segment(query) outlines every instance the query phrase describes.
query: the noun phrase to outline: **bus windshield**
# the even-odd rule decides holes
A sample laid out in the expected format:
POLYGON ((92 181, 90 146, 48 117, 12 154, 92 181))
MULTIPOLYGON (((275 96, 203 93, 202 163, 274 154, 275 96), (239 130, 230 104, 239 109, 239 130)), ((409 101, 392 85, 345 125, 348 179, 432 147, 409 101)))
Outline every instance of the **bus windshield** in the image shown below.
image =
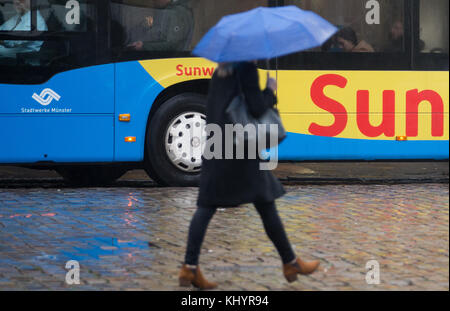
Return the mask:
POLYGON ((1 70, 9 75, 20 74, 20 71, 32 67, 47 69, 59 67, 67 67, 68 69, 85 65, 87 60, 96 58, 92 51, 92 46, 95 45, 93 30, 95 26, 95 10, 93 1, 35 0, 8 0, 0 2, 0 65, 5 68, 1 70))

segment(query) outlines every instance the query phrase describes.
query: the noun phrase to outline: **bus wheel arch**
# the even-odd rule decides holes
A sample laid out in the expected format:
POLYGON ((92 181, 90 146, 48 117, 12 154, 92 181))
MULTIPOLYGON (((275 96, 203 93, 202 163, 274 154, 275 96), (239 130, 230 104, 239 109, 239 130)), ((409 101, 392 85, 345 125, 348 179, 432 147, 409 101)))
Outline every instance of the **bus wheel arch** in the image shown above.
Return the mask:
POLYGON ((193 80, 175 84, 166 88, 158 94, 149 112, 148 119, 147 124, 159 108, 171 98, 184 93, 192 93, 204 95, 208 95, 209 85, 210 79, 199 79, 197 80, 193 80))
POLYGON ((200 172, 197 164, 202 155, 197 151, 198 147, 193 148, 195 156, 177 161, 173 161, 174 155, 177 151, 185 157, 182 148, 186 148, 187 144, 186 141, 176 146, 170 146, 172 135, 169 131, 169 126, 174 125, 184 128, 184 133, 181 129, 179 140, 185 134, 184 138, 193 142, 196 137, 188 138, 187 135, 194 135, 186 129, 197 126, 199 122, 205 125, 206 121, 206 97, 209 80, 194 80, 170 87, 161 93, 156 100, 149 114, 146 131, 144 153, 144 167, 148 175, 160 185, 177 186, 194 186, 198 185, 200 172), (189 160, 192 160, 193 165, 189 165, 189 160))

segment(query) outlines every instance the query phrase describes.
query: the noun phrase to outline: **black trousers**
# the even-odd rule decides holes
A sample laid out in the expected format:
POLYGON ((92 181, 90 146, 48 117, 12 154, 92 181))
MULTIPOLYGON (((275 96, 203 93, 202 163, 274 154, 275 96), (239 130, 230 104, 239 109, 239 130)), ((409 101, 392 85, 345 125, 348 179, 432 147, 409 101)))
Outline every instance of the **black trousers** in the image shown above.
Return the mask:
MULTIPOLYGON (((274 202, 268 203, 254 203, 254 205, 262 219, 265 230, 268 236, 275 246, 284 264, 292 261, 297 257, 292 249, 279 216, 274 202)), ((198 261, 203 240, 209 223, 218 208, 211 207, 203 207, 199 206, 197 209, 191 221, 189 230, 187 248, 185 258, 185 264, 194 265, 198 265, 198 261)))

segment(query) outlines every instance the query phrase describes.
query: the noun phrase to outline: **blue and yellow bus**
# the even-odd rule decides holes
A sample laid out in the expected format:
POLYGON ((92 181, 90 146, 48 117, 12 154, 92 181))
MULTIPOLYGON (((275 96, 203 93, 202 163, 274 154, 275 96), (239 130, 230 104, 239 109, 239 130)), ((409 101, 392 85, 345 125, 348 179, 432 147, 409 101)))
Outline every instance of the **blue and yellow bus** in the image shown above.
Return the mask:
POLYGON ((278 80, 278 107, 289 136, 280 146, 278 159, 296 161, 319 160, 395 160, 448 159, 449 119, 448 24, 449 4, 447 0, 99 0, 0 0, 0 164, 56 169, 69 183, 101 183, 115 180, 129 168, 143 167, 152 179, 162 184, 181 186, 196 185, 201 167, 201 143, 205 121, 205 102, 210 79, 217 64, 192 56, 191 51, 200 38, 224 15, 245 11, 260 6, 296 5, 303 9, 314 11, 340 28, 340 32, 321 47, 260 63, 262 87, 267 72, 278 80))

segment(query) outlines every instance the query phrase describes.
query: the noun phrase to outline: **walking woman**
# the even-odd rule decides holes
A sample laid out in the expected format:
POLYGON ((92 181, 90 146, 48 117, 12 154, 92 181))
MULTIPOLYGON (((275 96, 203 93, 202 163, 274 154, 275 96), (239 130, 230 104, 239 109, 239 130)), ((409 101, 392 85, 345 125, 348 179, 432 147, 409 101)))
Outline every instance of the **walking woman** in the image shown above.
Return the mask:
MULTIPOLYGON (((248 203, 253 203, 262 220, 266 233, 275 246, 281 258, 283 265, 283 273, 288 282, 294 282, 297 278, 297 274, 309 274, 316 270, 319 265, 319 261, 305 262, 298 258, 292 249, 277 211, 274 201, 285 193, 283 187, 270 171, 259 169, 260 159, 222 159, 203 159, 199 193, 197 203, 198 207, 190 223, 186 253, 184 263, 179 274, 180 287, 193 285, 202 289, 214 289, 218 284, 206 280, 198 266, 201 247, 208 225, 218 207, 235 207, 248 203)), ((207 123, 220 125, 223 134, 226 122, 225 111, 227 107, 240 90, 244 93, 249 112, 255 117, 260 117, 268 109, 276 104, 276 99, 274 92, 277 87, 275 79, 269 79, 265 91, 260 91, 257 68, 254 62, 241 62, 235 63, 220 64, 212 78, 207 103, 207 123)))

